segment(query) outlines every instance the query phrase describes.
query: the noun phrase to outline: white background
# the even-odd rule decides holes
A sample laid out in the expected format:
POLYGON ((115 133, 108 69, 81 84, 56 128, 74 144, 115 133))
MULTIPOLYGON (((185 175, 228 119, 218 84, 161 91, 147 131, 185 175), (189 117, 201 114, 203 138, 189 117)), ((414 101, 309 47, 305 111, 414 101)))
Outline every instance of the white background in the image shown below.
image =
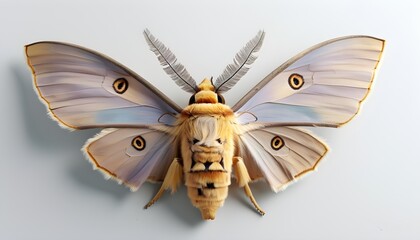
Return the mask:
POLYGON ((25 1, 0 0, 0 48, 1 120, 0 239, 227 239, 414 239, 420 239, 420 162, 419 153, 420 116, 419 105, 420 5, 414 1, 235 1, 114 1, 25 1), (319 42, 344 35, 367 34, 387 40, 386 52, 372 92, 359 116, 341 129, 316 129, 317 134, 327 142, 332 149, 317 171, 280 193, 275 195, 264 183, 252 184, 254 195, 267 214, 262 218, 255 212, 242 191, 233 184, 224 207, 219 210, 215 221, 202 221, 198 210, 192 207, 183 187, 174 195, 167 194, 149 210, 141 209, 158 189, 158 185, 146 183, 136 194, 112 181, 106 181, 99 172, 95 172, 79 150, 87 139, 99 130, 67 132, 50 120, 32 88, 31 74, 26 65, 23 50, 25 44, 43 40, 54 40, 74 43, 102 52, 124 64, 141 75, 183 107, 190 97, 176 86, 163 71, 154 55, 150 52, 141 34, 146 27, 172 50, 196 79, 218 75, 239 49, 261 29, 266 30, 266 39, 258 59, 246 76, 225 97, 231 106, 266 75, 293 55, 319 42))

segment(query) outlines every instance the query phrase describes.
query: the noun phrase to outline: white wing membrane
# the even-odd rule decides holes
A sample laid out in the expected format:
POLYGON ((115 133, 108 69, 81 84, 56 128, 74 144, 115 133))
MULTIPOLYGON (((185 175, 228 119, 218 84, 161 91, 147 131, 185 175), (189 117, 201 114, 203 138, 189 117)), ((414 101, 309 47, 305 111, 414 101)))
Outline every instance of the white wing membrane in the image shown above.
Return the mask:
POLYGON ((313 170, 328 150, 325 144, 308 133, 299 129, 287 127, 267 127, 249 131, 240 135, 239 145, 241 154, 249 172, 250 176, 253 180, 264 178, 270 185, 273 190, 277 192, 285 188, 292 182, 304 174, 313 170))
POLYGON ((161 122, 168 123, 161 117, 179 112, 180 108, 142 78, 120 64, 96 52, 76 46, 55 42, 40 42, 26 46, 26 55, 34 76, 35 86, 40 96, 46 103, 53 117, 66 127, 79 129, 95 127, 128 127, 143 126, 161 122))
POLYGON ((138 189, 146 180, 155 181, 162 181, 170 164, 175 157, 174 138, 167 133, 157 130, 143 128, 137 129, 125 128, 123 129, 105 129, 96 137, 89 140, 86 144, 84 150, 94 166, 100 169, 106 177, 110 177, 128 186, 134 191, 138 189), (133 146, 135 139, 140 142, 133 146))
POLYGON ((239 122, 244 123, 256 122, 268 125, 301 126, 324 126, 337 127, 349 121, 357 114, 361 103, 368 94, 385 45, 383 40, 365 36, 352 36, 336 39, 322 43, 298 55, 287 62, 274 71, 255 87, 258 91, 253 90, 234 106, 233 110, 237 112, 239 122), (293 89, 290 78, 296 74, 303 79, 302 83, 295 80, 293 89))

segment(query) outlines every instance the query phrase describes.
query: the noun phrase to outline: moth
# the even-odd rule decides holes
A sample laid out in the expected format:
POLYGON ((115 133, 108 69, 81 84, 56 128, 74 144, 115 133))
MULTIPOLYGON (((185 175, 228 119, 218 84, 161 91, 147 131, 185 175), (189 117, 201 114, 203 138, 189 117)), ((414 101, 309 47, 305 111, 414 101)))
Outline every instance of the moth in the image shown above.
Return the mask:
POLYGON ((263 211, 254 198, 249 185, 252 181, 265 180, 274 192, 282 190, 295 181, 315 169, 328 150, 326 144, 301 127, 339 127, 353 119, 369 92, 381 59, 385 44, 384 40, 368 36, 350 36, 333 39, 314 46, 300 53, 277 68, 263 79, 232 107, 227 106, 222 95, 232 88, 248 71, 262 45, 265 35, 262 30, 235 55, 234 59, 216 79, 204 79, 198 85, 172 52, 146 29, 144 33, 145 39, 167 74, 184 90, 192 94, 188 106, 181 108, 143 78, 121 64, 102 54, 79 46, 58 42, 38 42, 25 46, 27 62, 33 74, 35 88, 41 100, 46 104, 50 116, 64 128, 71 129, 104 128, 98 135, 88 140, 82 150, 93 165, 107 177, 127 185, 134 192, 146 181, 161 182, 161 187, 145 208, 149 207, 157 201, 166 190, 175 191, 183 182, 193 205, 199 209, 203 219, 215 219, 216 211, 224 204, 233 175, 259 214, 264 215, 263 211))

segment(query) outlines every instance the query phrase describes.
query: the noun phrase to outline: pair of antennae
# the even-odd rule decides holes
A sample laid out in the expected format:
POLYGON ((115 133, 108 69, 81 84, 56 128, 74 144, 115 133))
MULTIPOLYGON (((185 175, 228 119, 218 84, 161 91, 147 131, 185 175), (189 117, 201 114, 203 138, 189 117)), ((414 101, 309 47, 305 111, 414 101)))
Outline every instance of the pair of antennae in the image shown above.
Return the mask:
MULTIPOLYGON (((219 93, 223 93, 229 90, 246 74, 249 69, 251 64, 254 63, 257 58, 256 54, 260 49, 265 35, 264 31, 259 31, 256 36, 249 41, 235 56, 232 63, 226 66, 223 72, 214 82, 215 92, 219 93)), ((148 29, 144 29, 144 36, 150 48, 158 58, 166 73, 184 90, 191 93, 195 93, 199 90, 195 80, 191 76, 183 65, 178 62, 176 57, 165 45, 152 35, 148 29)))

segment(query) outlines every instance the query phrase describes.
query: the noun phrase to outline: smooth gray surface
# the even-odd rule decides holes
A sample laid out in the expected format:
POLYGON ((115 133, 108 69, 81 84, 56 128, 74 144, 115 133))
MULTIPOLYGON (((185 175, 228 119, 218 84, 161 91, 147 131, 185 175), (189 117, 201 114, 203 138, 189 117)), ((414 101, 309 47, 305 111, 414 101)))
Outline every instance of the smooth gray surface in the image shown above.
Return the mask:
POLYGON ((0 28, 1 33, 0 70, 2 86, 1 103, 1 163, 2 177, 0 183, 0 239, 222 239, 227 238, 242 239, 420 239, 420 194, 418 140, 420 129, 418 58, 420 54, 420 5, 415 1, 259 1, 122 1, 112 3, 105 1, 10 1, 0 0, 0 28), (349 124, 339 129, 316 129, 317 133, 329 144, 331 151, 317 171, 279 194, 272 193, 267 185, 260 183, 252 185, 254 195, 267 214, 262 218, 255 212, 241 190, 233 184, 224 207, 219 210, 216 221, 203 222, 198 211, 192 207, 183 187, 173 197, 168 193, 154 206, 145 212, 142 208, 158 189, 158 185, 146 184, 135 194, 111 181, 105 181, 99 172, 95 172, 79 150, 87 139, 95 134, 96 130, 68 132, 50 120, 32 88, 31 75, 25 64, 23 45, 37 41, 50 40, 70 42, 94 49, 116 59, 147 79, 180 105, 188 103, 189 95, 178 88, 163 71, 155 57, 148 49, 141 33, 147 27, 172 50, 195 78, 218 76, 240 48, 260 29, 266 30, 266 39, 258 59, 249 72, 234 88, 224 95, 231 106, 265 75, 298 52, 327 39, 352 34, 366 34, 387 39, 386 53, 372 93, 363 108, 362 113, 349 124))

